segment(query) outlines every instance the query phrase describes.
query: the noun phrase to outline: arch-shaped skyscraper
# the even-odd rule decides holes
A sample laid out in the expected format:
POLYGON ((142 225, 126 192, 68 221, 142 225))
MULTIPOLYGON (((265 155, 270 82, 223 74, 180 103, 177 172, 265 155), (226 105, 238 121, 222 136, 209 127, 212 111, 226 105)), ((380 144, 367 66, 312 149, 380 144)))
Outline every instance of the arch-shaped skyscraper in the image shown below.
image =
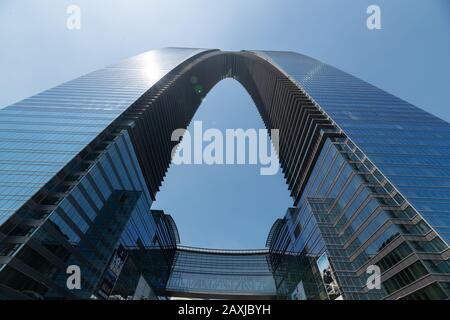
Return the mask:
POLYGON ((258 51, 232 52, 202 49, 168 48, 147 52, 72 80, 0 110, 0 298, 125 298, 181 296, 198 297, 249 297, 312 299, 444 299, 450 295, 450 232, 450 124, 366 82, 312 58, 292 52, 258 51), (293 201, 285 216, 276 221, 268 236, 266 249, 256 252, 218 251, 180 247, 175 223, 169 215, 150 209, 169 165, 176 142, 171 140, 172 131, 188 126, 203 98, 216 83, 225 77, 233 77, 241 83, 252 97, 267 129, 278 129, 280 138, 277 152, 293 201), (67 269, 75 267, 81 272, 80 285, 69 283, 67 269), (374 288, 368 277, 373 270, 381 272, 381 286, 374 288))

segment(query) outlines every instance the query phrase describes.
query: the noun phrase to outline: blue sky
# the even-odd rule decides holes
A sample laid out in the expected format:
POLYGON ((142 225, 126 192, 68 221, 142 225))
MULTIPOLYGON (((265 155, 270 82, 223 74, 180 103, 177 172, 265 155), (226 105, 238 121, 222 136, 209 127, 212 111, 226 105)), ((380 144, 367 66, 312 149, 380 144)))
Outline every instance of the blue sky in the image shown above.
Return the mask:
MULTIPOLYGON (((174 46, 218 48, 229 50, 254 49, 289 50, 307 54, 366 80, 450 122, 450 1, 446 0, 271 0, 227 0, 219 1, 197 0, 115 0, 1 0, 0 8, 0 107, 4 106, 81 75, 135 54, 155 48, 174 46), (71 31, 66 28, 66 7, 75 3, 81 7, 82 30, 71 31), (366 27, 366 7, 375 3, 381 7, 382 29, 369 31, 366 27)), ((155 204, 174 216, 181 234, 183 244, 207 247, 234 248, 255 248, 263 246, 268 231, 274 219, 283 215, 291 201, 281 175, 261 177, 257 166, 197 166, 172 166, 155 204)), ((262 128, 262 124, 250 98, 236 82, 227 79, 213 88, 195 117, 218 128, 262 128)))

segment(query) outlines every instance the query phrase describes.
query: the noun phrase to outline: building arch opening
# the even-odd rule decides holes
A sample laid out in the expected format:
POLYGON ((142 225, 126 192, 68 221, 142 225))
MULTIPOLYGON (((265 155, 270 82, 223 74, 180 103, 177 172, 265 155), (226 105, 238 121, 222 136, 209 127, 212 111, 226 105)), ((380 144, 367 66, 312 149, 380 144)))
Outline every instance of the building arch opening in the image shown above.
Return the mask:
MULTIPOLYGON (((259 130, 266 130, 251 98, 240 84, 233 79, 228 78, 218 82, 205 98, 188 127, 191 150, 195 149, 194 143, 202 143, 202 152, 211 143, 197 138, 195 134, 194 123, 201 126, 203 138, 211 129, 217 131, 223 138, 221 142, 223 159, 222 164, 195 164, 193 151, 191 155, 192 161, 188 164, 171 164, 161 189, 152 205, 152 209, 160 209, 172 215, 177 223, 183 245, 199 247, 239 249, 250 248, 263 248, 268 233, 273 222, 282 215, 292 203, 281 170, 272 175, 262 175, 260 169, 262 165, 259 161, 251 164, 249 152, 258 152, 258 146, 249 147, 250 140, 246 139, 244 164, 237 163, 237 143, 234 143, 234 163, 226 163, 226 131, 235 129, 254 130, 256 139, 254 143, 270 143, 270 139, 258 139, 259 130)), ((278 162, 278 157, 273 158, 278 162)))

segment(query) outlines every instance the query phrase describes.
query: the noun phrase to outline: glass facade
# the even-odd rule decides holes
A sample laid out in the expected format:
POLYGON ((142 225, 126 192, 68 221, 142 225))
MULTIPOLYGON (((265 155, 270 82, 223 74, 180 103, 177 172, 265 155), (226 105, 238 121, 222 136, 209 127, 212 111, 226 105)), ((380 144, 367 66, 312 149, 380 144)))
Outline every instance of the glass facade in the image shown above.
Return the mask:
MULTIPOLYGON (((410 208, 404 209, 389 203, 390 198, 376 189, 381 187, 367 181, 367 173, 355 169, 346 160, 346 153, 342 153, 342 142, 328 140, 324 146, 295 213, 286 215, 286 231, 277 235, 283 240, 287 239, 288 245, 284 247, 273 246, 273 251, 284 255, 282 259, 293 260, 292 256, 298 255, 307 257, 311 269, 310 274, 316 274, 316 283, 320 280, 314 265, 326 251, 344 299, 382 299, 394 291, 385 289, 389 280, 396 277, 395 268, 402 270, 401 266, 408 257, 408 263, 420 265, 427 272, 410 277, 410 283, 430 274, 431 270, 427 271, 419 257, 414 255, 414 246, 416 242, 427 242, 426 236, 431 231, 424 221, 419 219, 410 208), (378 265, 382 273, 382 286, 380 290, 367 290, 367 268, 371 265, 378 265)), ((436 237, 441 249, 445 249, 445 244, 436 237)), ((313 290, 310 296, 315 296, 313 290)), ((290 283, 291 287, 297 283, 290 283)))
POLYGON ((211 298, 348 299, 446 299, 450 294, 449 231, 450 191, 450 124, 386 92, 331 66, 297 53, 261 51, 223 52, 219 50, 168 48, 144 53, 70 81, 0 110, 0 298, 7 299, 142 299, 158 299, 173 296, 211 298), (171 151, 175 143, 169 139, 173 130, 187 127, 203 98, 216 83, 227 76, 240 81, 252 97, 267 129, 280 129, 279 159, 294 203, 285 216, 277 220, 269 233, 265 249, 234 251, 182 247, 175 223, 170 216, 151 207, 171 160, 171 151), (81 271, 81 288, 69 289, 67 269, 76 265, 81 271), (368 282, 368 270, 374 266, 380 269, 381 287, 373 289, 368 282))
POLYGON ((255 298, 272 298, 276 297, 276 290, 270 267, 270 263, 267 250, 241 250, 243 251, 202 249, 182 247, 178 247, 176 252, 171 274, 166 287, 167 292, 177 296, 202 296, 210 298, 225 298, 229 297, 240 298, 250 297, 255 298))
POLYGON ((289 75, 322 109, 333 121, 379 170, 390 181, 446 242, 450 244, 450 167, 450 125, 443 120, 418 108, 413 105, 347 73, 311 58, 297 53, 273 52, 260 53, 266 56, 289 75))
POLYGON ((50 89, 2 109, 0 113, 0 182, 0 223, 4 222, 58 173, 124 111, 159 80, 182 61, 202 51, 197 49, 163 49, 145 53, 100 70, 88 74, 50 89))

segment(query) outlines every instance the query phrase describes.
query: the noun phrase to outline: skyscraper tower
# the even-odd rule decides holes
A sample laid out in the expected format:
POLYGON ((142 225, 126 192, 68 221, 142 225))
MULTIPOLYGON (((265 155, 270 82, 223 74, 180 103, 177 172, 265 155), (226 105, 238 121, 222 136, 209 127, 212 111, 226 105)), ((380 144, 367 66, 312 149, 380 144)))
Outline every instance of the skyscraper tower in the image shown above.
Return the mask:
POLYGON ((450 124, 386 92, 340 70, 306 56, 291 52, 251 51, 231 52, 201 49, 167 48, 150 51, 80 77, 2 109, 0 115, 0 295, 3 299, 26 298, 106 299, 111 298, 184 296, 244 297, 253 294, 272 298, 323 299, 446 299, 450 294, 450 232, 450 124), (150 209, 170 163, 175 142, 170 140, 173 130, 188 126, 203 98, 216 83, 227 76, 241 82, 252 98, 267 128, 280 130, 278 154, 293 201, 285 216, 275 221, 267 240, 267 248, 257 252, 234 252, 180 247, 175 223, 169 215, 150 209), (207 289, 188 275, 190 268, 207 273, 204 257, 214 257, 221 268, 207 289), (243 261, 241 282, 251 278, 252 287, 233 287, 240 269, 227 269, 229 259, 243 261), (81 271, 80 284, 68 274, 68 270, 81 271), (381 285, 377 286, 377 278, 367 278, 373 272, 381 271, 381 285), (262 277, 245 267, 254 262, 262 277), (229 283, 220 288, 213 283, 229 283))

